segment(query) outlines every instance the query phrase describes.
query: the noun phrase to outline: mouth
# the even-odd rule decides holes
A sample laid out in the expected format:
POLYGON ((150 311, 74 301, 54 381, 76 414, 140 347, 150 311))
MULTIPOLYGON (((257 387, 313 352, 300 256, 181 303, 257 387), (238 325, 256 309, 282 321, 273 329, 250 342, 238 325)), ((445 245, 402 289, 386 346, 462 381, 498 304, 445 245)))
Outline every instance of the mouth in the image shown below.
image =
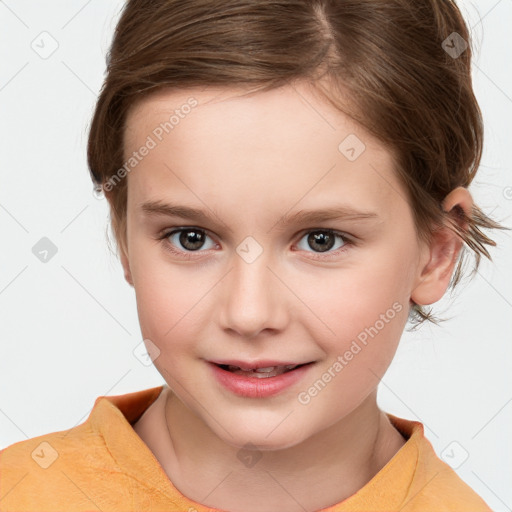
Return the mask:
POLYGON ((244 365, 243 367, 231 364, 225 364, 213 363, 218 367, 225 371, 229 372, 235 375, 241 375, 241 376, 259 379, 263 379, 277 376, 294 371, 301 367, 313 364, 313 362, 303 363, 280 365, 271 365, 263 367, 259 366, 260 367, 251 368, 244 365))
POLYGON ((256 399, 269 398, 296 386, 310 372, 316 361, 304 363, 298 362, 271 360, 264 360, 247 362, 238 360, 218 360, 208 362, 213 372, 213 377, 225 390, 242 397, 256 399))

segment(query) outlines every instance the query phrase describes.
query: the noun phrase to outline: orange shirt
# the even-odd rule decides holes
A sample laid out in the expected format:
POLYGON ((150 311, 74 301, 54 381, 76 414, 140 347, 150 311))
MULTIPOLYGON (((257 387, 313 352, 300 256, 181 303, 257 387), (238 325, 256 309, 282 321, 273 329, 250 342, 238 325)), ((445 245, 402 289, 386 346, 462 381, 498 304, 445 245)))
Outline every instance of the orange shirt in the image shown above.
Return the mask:
MULTIPOLYGON (((15 443, 0 451, 0 512, 94 511, 203 512, 216 510, 190 500, 176 489, 153 454, 131 426, 156 399, 164 387, 160 386, 123 395, 98 397, 87 420, 70 430, 51 433, 15 443)), ((470 512, 491 511, 484 501, 460 478, 450 466, 438 458, 431 444, 425 437, 422 423, 403 419, 387 413, 391 422, 408 440, 382 469, 357 493, 337 504, 317 512, 367 512, 371 511, 430 512, 470 512)))

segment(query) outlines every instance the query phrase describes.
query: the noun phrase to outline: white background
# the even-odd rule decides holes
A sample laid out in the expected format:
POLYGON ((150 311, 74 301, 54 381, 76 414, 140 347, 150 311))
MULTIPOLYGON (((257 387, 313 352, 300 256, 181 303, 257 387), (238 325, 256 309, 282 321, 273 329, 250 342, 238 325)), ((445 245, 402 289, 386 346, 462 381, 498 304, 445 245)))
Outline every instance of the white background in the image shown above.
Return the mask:
MULTIPOLYGON (((118 0, 60 1, 44 2, 8 0, 0 3, 0 138, 1 142, 0 183, 0 449, 20 440, 72 427, 86 420, 97 396, 123 394, 165 383, 153 366, 145 367, 132 352, 141 341, 133 289, 124 281, 121 266, 107 244, 108 210, 106 200, 93 195, 85 154, 88 127, 105 68, 105 56, 122 2, 118 0), (42 237, 49 237, 59 252, 44 264, 31 251, 42 237), (31 46, 46 37, 45 48, 51 48, 50 36, 39 36, 45 30, 58 44, 55 53, 43 60, 31 46)), ((512 371, 512 233, 494 233, 498 248, 492 250, 493 264, 484 259, 476 277, 461 287, 453 303, 448 295, 437 305, 437 311, 449 306, 446 316, 454 317, 440 327, 424 326, 414 333, 404 333, 398 353, 380 386, 379 405, 388 412, 424 423, 426 434, 439 456, 469 457, 455 470, 496 512, 512 509, 512 371)), ((512 192, 512 46, 509 32, 512 25, 512 0, 481 0, 459 3, 471 27, 476 49, 474 60, 474 86, 485 120, 485 151, 479 174, 470 189, 477 204, 494 218, 511 227, 512 192)))

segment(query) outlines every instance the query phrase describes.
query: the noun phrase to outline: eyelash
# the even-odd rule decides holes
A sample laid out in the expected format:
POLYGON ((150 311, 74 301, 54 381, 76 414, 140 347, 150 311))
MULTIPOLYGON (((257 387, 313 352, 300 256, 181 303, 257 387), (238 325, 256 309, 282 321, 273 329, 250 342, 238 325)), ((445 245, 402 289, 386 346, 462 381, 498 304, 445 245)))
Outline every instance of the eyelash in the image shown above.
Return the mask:
MULTIPOLYGON (((317 255, 312 259, 323 260, 332 259, 346 252, 350 246, 356 245, 355 242, 344 233, 328 228, 317 228, 315 229, 311 229, 301 233, 299 241, 303 239, 306 235, 317 232, 326 233, 341 238, 344 243, 344 245, 332 252, 328 251, 325 253, 311 253, 317 255), (322 254, 328 254, 328 256, 322 256, 322 254)), ((192 226, 182 227, 178 229, 167 230, 156 236, 156 239, 162 242, 164 249, 172 254, 188 260, 196 258, 195 253, 206 252, 201 250, 193 251, 184 251, 175 249, 173 245, 167 240, 171 235, 182 232, 191 230, 195 230, 210 236, 206 230, 192 226)))

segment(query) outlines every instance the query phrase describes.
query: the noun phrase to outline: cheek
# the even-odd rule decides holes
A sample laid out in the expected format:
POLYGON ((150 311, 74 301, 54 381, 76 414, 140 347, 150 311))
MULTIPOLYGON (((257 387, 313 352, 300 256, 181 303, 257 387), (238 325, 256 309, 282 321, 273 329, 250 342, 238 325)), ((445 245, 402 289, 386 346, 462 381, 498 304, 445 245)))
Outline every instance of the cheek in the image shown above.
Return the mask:
MULTIPOLYGON (((330 417, 333 422, 337 420, 341 414, 347 414, 372 392, 389 367, 395 354, 407 319, 408 311, 401 289, 402 285, 397 283, 396 274, 398 265, 391 271, 391 267, 386 267, 386 274, 382 274, 381 270, 376 268, 368 269, 364 272, 353 272, 348 280, 348 273, 338 280, 331 283, 325 296, 331 298, 325 304, 324 312, 319 315, 331 329, 320 336, 317 330, 315 338, 326 354, 325 360, 315 376, 304 389, 305 397, 323 412, 318 417, 330 417), (319 388, 324 399, 315 400, 315 388, 319 388), (333 403, 339 404, 339 407, 332 408, 333 403), (324 386, 320 381, 328 383, 324 386), (308 389, 313 392, 310 396, 308 389)), ((316 308, 322 313, 319 302, 316 308)))
POLYGON ((329 279, 324 281, 321 294, 317 286, 317 292, 310 294, 319 311, 324 311, 332 321, 346 325, 363 327, 375 321, 398 301, 404 309, 408 301, 407 288, 408 275, 406 259, 390 258, 375 256, 375 260, 367 263, 358 263, 355 267, 332 272, 329 279))
MULTIPOLYGON (((407 277, 406 258, 388 257, 384 254, 371 262, 337 273, 333 272, 333 279, 326 283, 322 294, 314 293, 307 300, 311 305, 311 309, 319 312, 319 316, 330 329, 323 329, 319 341, 327 354, 347 355, 346 359, 357 363, 350 362, 348 366, 370 367, 379 372, 390 363, 396 350, 408 316, 409 298, 407 291, 407 277)), ((360 378, 354 373, 353 379, 360 378)))
POLYGON ((196 310, 202 297, 205 293, 204 286, 198 286, 194 284, 193 276, 187 271, 185 266, 179 266, 167 264, 156 248, 145 251, 133 251, 131 264, 140 326, 143 336, 152 340, 156 345, 164 345, 172 342, 177 348, 180 339, 186 338, 190 319, 197 314, 196 310))
POLYGON ((195 344, 190 342, 198 339, 197 333, 198 327, 196 315, 201 314, 199 301, 204 294, 204 290, 196 288, 190 285, 190 280, 178 270, 162 265, 164 272, 157 268, 153 261, 153 266, 149 265, 136 283, 137 308, 141 332, 144 339, 148 339, 158 348, 157 357, 151 362, 170 386, 175 389, 186 384, 192 390, 200 391, 202 384, 194 378, 190 370, 190 366, 183 366, 182 359, 185 355, 189 357, 194 352, 195 344))

